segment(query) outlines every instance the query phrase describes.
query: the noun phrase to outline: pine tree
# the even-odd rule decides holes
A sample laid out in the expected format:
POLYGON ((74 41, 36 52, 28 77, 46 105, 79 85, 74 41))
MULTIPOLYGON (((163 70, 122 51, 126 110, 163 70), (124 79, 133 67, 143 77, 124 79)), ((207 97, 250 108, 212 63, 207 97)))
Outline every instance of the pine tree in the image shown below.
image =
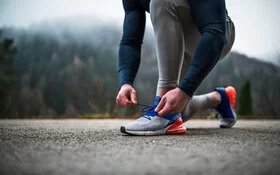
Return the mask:
MULTIPOLYGON (((13 40, 11 39, 1 39, 0 42, 0 118, 9 117, 12 115, 13 107, 14 92, 15 76, 15 71, 12 57, 16 52, 16 48, 12 46, 13 44, 13 40)), ((1 35, 1 30, 0 32, 0 37, 1 35)))
POLYGON ((239 100, 239 107, 238 114, 241 115, 245 116, 252 115, 253 112, 252 107, 252 101, 251 88, 251 84, 249 80, 247 80, 242 86, 240 89, 239 97, 238 102, 239 100))

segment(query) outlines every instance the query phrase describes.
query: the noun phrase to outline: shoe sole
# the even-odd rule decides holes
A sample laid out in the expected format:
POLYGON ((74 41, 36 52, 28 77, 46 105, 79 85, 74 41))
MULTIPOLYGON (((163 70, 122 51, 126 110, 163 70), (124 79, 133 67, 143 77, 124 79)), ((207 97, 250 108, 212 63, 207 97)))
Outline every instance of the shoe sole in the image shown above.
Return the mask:
POLYGON ((219 125, 221 129, 222 128, 230 128, 234 126, 237 120, 236 114, 234 110, 231 108, 232 112, 233 112, 234 118, 232 122, 233 123, 231 123, 228 125, 220 125, 222 124, 219 125))
POLYGON ((226 129, 227 128, 232 128, 235 124, 237 120, 235 118, 234 122, 229 125, 220 125, 220 128, 226 129))
POLYGON ((236 120, 237 122, 236 114, 233 108, 235 108, 236 104, 236 91, 234 87, 230 86, 229 85, 226 89, 225 87, 225 91, 226 95, 228 98, 231 108, 232 112, 234 116, 234 120, 233 118, 234 121, 228 125, 223 125, 219 124, 219 127, 222 128, 231 128, 234 124, 235 126, 236 120))
POLYGON ((179 119, 175 121, 172 125, 167 126, 167 127, 160 130, 154 131, 138 131, 126 130, 124 126, 121 126, 120 131, 123 133, 133 135, 149 136, 160 135, 176 135, 185 134, 187 131, 185 127, 184 127, 182 123, 182 119, 180 117, 179 119))

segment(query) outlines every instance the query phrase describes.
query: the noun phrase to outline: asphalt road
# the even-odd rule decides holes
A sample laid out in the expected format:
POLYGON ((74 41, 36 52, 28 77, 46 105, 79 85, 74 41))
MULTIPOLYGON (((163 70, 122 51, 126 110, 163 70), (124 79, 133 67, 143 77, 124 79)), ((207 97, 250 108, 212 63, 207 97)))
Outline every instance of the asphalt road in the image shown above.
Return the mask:
POLYGON ((280 174, 280 120, 276 121, 238 121, 234 128, 230 129, 218 129, 216 120, 192 120, 185 124, 188 129, 187 135, 173 136, 128 136, 119 132, 119 126, 124 123, 129 122, 129 120, 0 120, 0 175, 11 174, 43 174, 47 175, 56 174, 147 174, 244 174, 280 174))

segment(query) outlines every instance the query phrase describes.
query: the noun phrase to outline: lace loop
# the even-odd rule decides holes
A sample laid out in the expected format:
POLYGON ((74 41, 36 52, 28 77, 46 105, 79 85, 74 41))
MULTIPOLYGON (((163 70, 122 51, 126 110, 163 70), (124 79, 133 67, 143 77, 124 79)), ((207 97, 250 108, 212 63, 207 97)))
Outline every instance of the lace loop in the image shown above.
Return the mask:
POLYGON ((137 104, 138 106, 143 107, 141 110, 141 112, 147 112, 155 109, 155 106, 151 106, 142 104, 137 104))

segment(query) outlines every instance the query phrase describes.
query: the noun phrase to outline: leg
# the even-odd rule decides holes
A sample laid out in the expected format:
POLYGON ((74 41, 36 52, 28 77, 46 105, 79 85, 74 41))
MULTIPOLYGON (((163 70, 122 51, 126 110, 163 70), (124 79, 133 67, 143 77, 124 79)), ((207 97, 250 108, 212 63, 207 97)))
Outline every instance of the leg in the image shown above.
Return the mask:
POLYGON ((180 74, 183 61, 184 45, 184 39, 182 27, 179 20, 174 7, 174 2, 169 0, 152 0, 150 4, 150 8, 151 18, 153 25, 156 41, 157 55, 158 59, 159 71, 159 75, 158 88, 157 95, 154 101, 154 106, 146 106, 146 113, 136 120, 121 127, 121 132, 126 133, 137 135, 150 135, 173 134, 182 134, 186 133, 186 129, 183 125, 181 113, 171 114, 160 117, 154 110, 158 105, 163 95, 170 90, 177 87, 179 82, 179 74, 180 74))
POLYGON ((163 0, 152 0, 150 5, 151 9, 151 17, 154 29, 156 39, 159 71, 159 78, 157 95, 162 96, 171 89, 178 86, 179 73, 182 68, 183 52, 185 49, 190 58, 194 57, 193 61, 190 67, 191 71, 189 71, 186 77, 188 79, 190 72, 195 78, 195 80, 184 81, 185 84, 194 84, 198 86, 202 80, 214 66, 220 57, 222 51, 220 48, 226 48, 222 54, 222 58, 230 49, 234 40, 231 40, 229 47, 224 47, 224 43, 226 42, 226 36, 229 36, 224 32, 226 31, 225 27, 228 26, 224 21, 226 21, 226 15, 225 4, 223 0, 216 0, 213 2, 200 2, 192 1, 190 5, 186 0, 175 0, 171 1, 163 0), (211 7, 205 14, 200 5, 207 5, 211 7), (194 21, 192 17, 190 8, 196 9, 194 14, 196 17, 194 21), (211 8, 215 9, 217 11, 212 12, 211 8))
MULTIPOLYGON (((220 103, 221 102, 221 98, 220 94, 216 91, 210 93, 197 96, 193 96, 193 97, 189 104, 184 109, 182 113, 182 118, 184 122, 188 120, 197 112, 212 108, 216 108, 220 103)), ((201 35, 199 31, 195 25, 194 21, 191 20, 190 22, 187 20, 183 20, 185 21, 182 21, 184 33, 186 50, 184 61, 181 73, 181 79, 182 81, 184 75, 187 71, 191 63, 191 58, 194 56, 195 48, 198 43, 200 39, 201 35)), ((227 17, 226 22, 226 35, 227 43, 224 47, 221 55, 220 60, 222 59, 228 54, 232 47, 235 39, 235 28, 234 24, 229 17, 227 17)), ((183 14, 187 11, 181 8, 182 9, 180 14, 183 14)), ((187 18, 188 19, 189 14, 185 14, 183 18, 187 18)))
MULTIPOLYGON (((161 97, 167 92, 173 88, 178 86, 179 73, 185 73, 189 66, 195 50, 196 46, 201 38, 201 34, 197 28, 196 24, 194 22, 192 17, 189 3, 184 0, 175 0, 171 1, 159 0, 152 0, 151 5, 151 17, 154 29, 156 39, 159 68, 159 78, 157 95, 161 97), (183 71, 179 72, 182 68, 182 60, 184 60, 183 71)), ((217 100, 219 103, 219 93, 213 92, 204 96, 194 97, 189 107, 186 107, 183 113, 183 119, 189 119, 195 112, 210 108, 215 108, 217 105, 217 100)))
POLYGON ((181 70, 183 61, 184 47, 184 37, 182 27, 175 8, 173 1, 161 0, 152 0, 150 5, 151 19, 155 35, 158 61, 159 75, 157 95, 161 97, 167 92, 172 89, 177 87, 179 82, 179 77, 181 70))
MULTIPOLYGON (((205 94, 201 95, 197 95, 193 96, 189 103, 190 104, 187 104, 182 112, 182 118, 183 122, 185 122, 189 120, 192 116, 198 112, 199 112, 212 108, 216 108, 219 103, 220 103, 221 99, 221 98, 218 92, 212 92, 205 94)), ((182 80, 183 76, 187 70, 190 65, 191 61, 190 56, 186 53, 185 52, 185 56, 182 69, 181 76, 182 74, 181 78, 182 80)), ((195 34, 191 36, 199 35, 198 34, 198 33, 195 34)), ((199 40, 197 39, 196 39, 197 41, 199 40)))
MULTIPOLYGON (((215 65, 221 56, 222 50, 226 42, 226 15, 225 0, 213 0, 209 1, 197 0, 189 0, 189 4, 192 10, 192 14, 193 20, 198 30, 201 35, 198 42, 195 46, 195 50, 192 58, 192 62, 183 80, 180 84, 179 88, 191 96, 192 96, 204 78, 205 78, 215 65)), ((191 41, 186 38, 186 41, 191 41)), ((186 35, 190 35, 187 32, 186 35)))
MULTIPOLYGON (((182 113, 182 117, 183 121, 184 122, 188 121, 195 113, 203 111, 211 108, 215 108, 220 104, 221 100, 221 98, 220 93, 219 93, 215 91, 210 93, 201 95, 196 95, 192 97, 192 99, 189 104, 184 109, 182 113)), ((220 59, 221 61, 228 54, 232 47, 235 39, 235 27, 233 22, 229 19, 227 19, 227 43, 223 49, 220 59)), ((190 56, 189 56, 186 52, 181 74, 181 79, 182 79, 190 64, 190 60, 188 57, 192 57, 193 56, 193 52, 192 51, 194 51, 191 47, 186 49, 189 51, 190 56)), ((197 29, 196 33, 191 35, 192 36, 196 36, 198 35, 198 31, 197 29)), ((199 38, 195 38, 197 39, 193 40, 194 43, 198 42, 199 38)))
POLYGON ((182 113, 182 117, 183 121, 184 122, 188 121, 195 113, 203 111, 207 109, 214 108, 215 108, 219 105, 221 101, 221 97, 219 93, 214 91, 207 94, 200 95, 196 95, 192 97, 191 101, 189 103, 184 109, 182 113))

